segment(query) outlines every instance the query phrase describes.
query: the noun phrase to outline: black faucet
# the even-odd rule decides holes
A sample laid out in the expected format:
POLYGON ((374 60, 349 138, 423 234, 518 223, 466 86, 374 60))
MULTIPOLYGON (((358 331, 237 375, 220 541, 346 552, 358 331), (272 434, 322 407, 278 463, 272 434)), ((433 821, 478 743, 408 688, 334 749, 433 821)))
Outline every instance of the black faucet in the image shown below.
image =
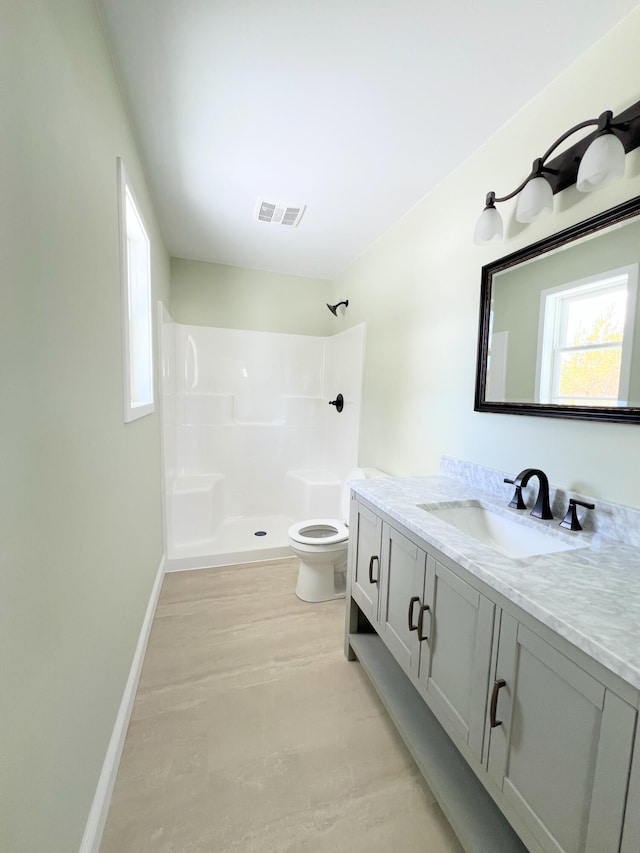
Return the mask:
POLYGON ((547 475, 541 469, 528 468, 519 473, 513 480, 505 478, 504 482, 514 485, 515 489, 514 495, 509 505, 510 506, 520 510, 526 508, 522 495, 522 490, 528 483, 532 476, 537 476, 539 483, 539 489, 537 498, 534 507, 531 512, 532 516, 545 520, 553 519, 549 501, 549 483, 547 475))

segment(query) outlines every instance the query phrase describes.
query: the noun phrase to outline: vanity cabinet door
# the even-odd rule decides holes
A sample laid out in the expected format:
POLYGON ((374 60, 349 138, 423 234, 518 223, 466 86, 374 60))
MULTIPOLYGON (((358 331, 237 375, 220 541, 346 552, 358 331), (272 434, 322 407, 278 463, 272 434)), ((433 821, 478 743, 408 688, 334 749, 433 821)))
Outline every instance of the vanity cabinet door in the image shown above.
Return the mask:
POLYGON ((640 731, 636 737, 629 784, 628 795, 621 849, 621 853, 638 853, 640 849, 640 731))
POLYGON ((509 615, 502 613, 495 684, 492 692, 494 713, 489 732, 488 771, 514 810, 544 850, 556 853, 613 853, 619 849, 636 711, 589 674, 509 615))
POLYGON ((495 605, 485 597, 429 554, 427 559, 424 601, 430 608, 424 620, 423 633, 425 638, 421 644, 418 678, 420 689, 439 716, 444 718, 477 757, 481 760, 492 643, 495 605))
POLYGON ((417 676, 420 650, 418 631, 423 595, 425 573, 426 553, 400 533, 385 523, 382 530, 382 581, 380 603, 380 635, 391 652, 407 674, 417 676))
POLYGON ((352 560, 351 595, 370 622, 375 625, 378 618, 379 590, 381 572, 382 520, 355 500, 350 520, 350 545, 353 549, 352 560))

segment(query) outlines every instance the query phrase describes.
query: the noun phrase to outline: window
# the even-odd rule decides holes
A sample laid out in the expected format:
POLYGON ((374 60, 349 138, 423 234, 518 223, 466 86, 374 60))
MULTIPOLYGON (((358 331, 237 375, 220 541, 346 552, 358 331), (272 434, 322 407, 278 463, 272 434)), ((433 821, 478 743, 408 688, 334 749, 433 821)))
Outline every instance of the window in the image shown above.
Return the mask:
POLYGON ((628 406, 629 382, 635 321, 638 268, 636 264, 543 291, 541 297, 541 338, 538 351, 538 398, 541 403, 580 405, 628 406))
POLYGON ((129 422, 154 411, 153 365, 151 306, 150 241, 122 160, 118 158, 119 208, 121 255, 124 367, 124 421, 129 422))

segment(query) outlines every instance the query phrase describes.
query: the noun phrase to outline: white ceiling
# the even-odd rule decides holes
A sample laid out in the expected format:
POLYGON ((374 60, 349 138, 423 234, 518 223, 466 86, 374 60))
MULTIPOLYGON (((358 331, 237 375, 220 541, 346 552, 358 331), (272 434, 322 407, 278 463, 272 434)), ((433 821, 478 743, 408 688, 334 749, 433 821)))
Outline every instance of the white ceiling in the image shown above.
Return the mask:
POLYGON ((116 64, 130 107, 169 250, 173 256, 332 279, 563 70, 630 11, 638 0, 483 0, 177 0, 98 0, 116 64), (258 197, 308 205, 303 220, 295 230, 254 221, 254 208, 258 197))

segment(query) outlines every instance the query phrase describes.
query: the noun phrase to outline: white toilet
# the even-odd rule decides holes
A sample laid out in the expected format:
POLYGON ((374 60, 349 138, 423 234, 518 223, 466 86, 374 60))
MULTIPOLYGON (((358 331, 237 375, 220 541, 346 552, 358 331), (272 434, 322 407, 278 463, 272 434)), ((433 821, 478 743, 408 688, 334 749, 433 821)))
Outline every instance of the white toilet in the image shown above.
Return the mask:
POLYGON ((302 600, 308 602, 318 602, 345 597, 348 538, 348 525, 350 497, 349 480, 383 477, 388 476, 375 468, 358 468, 350 472, 343 488, 341 507, 341 513, 344 520, 319 518, 302 521, 291 525, 288 531, 289 545, 300 561, 296 590, 296 595, 302 600))

